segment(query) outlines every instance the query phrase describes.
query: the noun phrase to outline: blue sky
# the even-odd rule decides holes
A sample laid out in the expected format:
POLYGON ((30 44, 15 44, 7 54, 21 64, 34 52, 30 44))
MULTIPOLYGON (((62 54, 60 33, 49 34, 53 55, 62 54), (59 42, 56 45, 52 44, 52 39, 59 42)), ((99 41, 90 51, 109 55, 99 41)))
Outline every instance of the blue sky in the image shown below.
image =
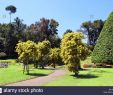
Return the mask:
POLYGON ((104 20, 107 19, 108 16, 111 11, 113 11, 113 0, 0 0, 0 23, 8 23, 9 21, 9 16, 8 12, 5 11, 5 7, 9 5, 13 5, 17 7, 17 11, 12 17, 12 19, 18 16, 19 18, 23 19, 25 24, 29 25, 36 22, 40 20, 40 18, 44 17, 50 19, 52 18, 58 21, 59 23, 58 32, 59 36, 63 36, 62 35, 67 29, 71 29, 74 31, 75 31, 80 28, 80 26, 82 22, 91 20, 92 21, 96 19, 100 19, 104 20), (5 14, 6 16, 6 17, 4 16, 5 14))

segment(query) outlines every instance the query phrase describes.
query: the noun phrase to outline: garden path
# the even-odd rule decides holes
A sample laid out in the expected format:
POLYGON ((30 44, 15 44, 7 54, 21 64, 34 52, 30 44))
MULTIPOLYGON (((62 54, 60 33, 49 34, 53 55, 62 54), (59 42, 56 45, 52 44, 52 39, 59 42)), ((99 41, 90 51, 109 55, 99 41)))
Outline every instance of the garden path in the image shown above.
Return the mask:
POLYGON ((43 76, 36 78, 32 79, 19 82, 6 85, 7 86, 40 86, 52 81, 57 79, 57 78, 62 76, 66 74, 66 71, 63 69, 56 69, 53 73, 47 76, 43 76))

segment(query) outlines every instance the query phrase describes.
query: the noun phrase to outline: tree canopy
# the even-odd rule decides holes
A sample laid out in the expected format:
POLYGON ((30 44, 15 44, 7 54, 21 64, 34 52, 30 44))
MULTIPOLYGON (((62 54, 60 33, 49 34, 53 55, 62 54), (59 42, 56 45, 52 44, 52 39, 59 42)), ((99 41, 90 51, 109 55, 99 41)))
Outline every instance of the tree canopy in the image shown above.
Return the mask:
POLYGON ((83 29, 82 32, 86 35, 87 35, 88 42, 86 43, 89 45, 95 45, 101 31, 103 27, 104 23, 104 21, 100 19, 101 20, 94 20, 93 22, 89 21, 85 22, 82 23, 81 28, 83 29))
POLYGON ((71 32, 73 33, 69 33, 65 34, 61 42, 61 56, 63 60, 63 61, 67 66, 69 71, 74 72, 76 76, 77 76, 79 72, 78 72, 80 64, 80 60, 84 60, 87 56, 88 52, 88 50, 84 43, 83 44, 82 40, 84 37, 82 33, 78 32, 71 32))
POLYGON ((103 28, 101 32, 96 45, 92 54, 92 62, 97 63, 113 63, 113 11, 109 16, 105 23, 103 28))

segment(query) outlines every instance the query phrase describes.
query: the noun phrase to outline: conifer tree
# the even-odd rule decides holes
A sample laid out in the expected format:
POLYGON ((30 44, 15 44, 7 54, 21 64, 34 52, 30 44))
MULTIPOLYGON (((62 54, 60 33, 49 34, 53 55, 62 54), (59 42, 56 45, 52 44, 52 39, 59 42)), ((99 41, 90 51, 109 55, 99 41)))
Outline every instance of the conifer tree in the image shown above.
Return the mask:
POLYGON ((95 63, 111 63, 109 64, 113 63, 113 12, 111 12, 111 13, 106 21, 99 37, 97 41, 97 43, 93 51, 92 56, 92 62, 95 63))

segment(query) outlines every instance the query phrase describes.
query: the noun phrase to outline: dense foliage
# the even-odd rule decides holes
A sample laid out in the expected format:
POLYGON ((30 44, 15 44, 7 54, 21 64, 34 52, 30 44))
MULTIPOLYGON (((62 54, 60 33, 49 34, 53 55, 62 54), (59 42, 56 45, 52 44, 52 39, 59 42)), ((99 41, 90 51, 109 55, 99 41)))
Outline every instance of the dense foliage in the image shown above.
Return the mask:
POLYGON ((89 21, 85 22, 83 22, 81 26, 82 32, 86 35, 88 40, 87 44, 90 45, 95 45, 98 38, 103 27, 104 23, 104 21, 100 20, 94 20, 93 22, 89 21))
POLYGON ((18 59, 22 62, 23 62, 24 67, 23 71, 24 73, 26 69, 27 73, 28 75, 29 73, 29 61, 32 60, 33 60, 34 56, 35 55, 37 55, 33 53, 38 53, 36 51, 36 47, 35 43, 31 41, 26 41, 28 42, 19 42, 16 47, 16 51, 18 54, 19 55, 18 59))
POLYGON ((51 46, 50 42, 48 41, 42 41, 44 42, 39 42, 37 45, 37 51, 38 55, 37 59, 38 63, 37 65, 38 65, 43 68, 41 69, 44 69, 44 66, 48 64, 49 60, 48 61, 49 57, 49 54, 51 46))
POLYGON ((60 60, 61 62, 60 58, 61 60, 60 53, 60 49, 58 48, 54 48, 50 50, 50 54, 49 55, 51 64, 55 69, 56 64, 60 65, 59 62, 60 60))
POLYGON ((71 33, 74 32, 70 29, 67 29, 64 33, 63 35, 68 34, 66 33, 71 33))
POLYGON ((27 38, 27 39, 31 40, 35 42, 44 41, 45 40, 49 40, 51 44, 51 47, 59 47, 60 45, 60 39, 57 34, 57 30, 58 32, 57 28, 59 25, 59 23, 53 19, 49 19, 41 18, 40 21, 36 22, 35 24, 31 24, 27 29, 27 35, 28 33, 27 38))
POLYGON ((23 64, 24 66, 23 73, 26 69, 28 75, 29 73, 29 64, 32 62, 30 61, 34 62, 35 69, 36 67, 37 69, 38 65, 43 68, 44 68, 44 66, 48 64, 49 53, 50 49, 50 43, 51 42, 47 41, 40 42, 37 44, 31 41, 26 41, 28 42, 19 42, 16 47, 16 52, 17 52, 19 56, 18 58, 23 64))
POLYGON ((68 66, 68 70, 75 73, 76 77, 78 75, 79 71, 78 72, 80 64, 80 60, 82 60, 86 59, 88 52, 88 50, 85 45, 82 41, 82 40, 84 37, 82 33, 78 32, 72 32, 74 33, 69 33, 65 34, 61 42, 61 56, 65 64, 68 66))
POLYGON ((96 45, 92 54, 92 62, 97 63, 113 63, 113 11, 109 16, 105 23, 103 28, 99 37, 96 45))
POLYGON ((15 20, 13 20, 15 21, 10 24, 0 24, 0 52, 2 52, 6 53, 6 54, 8 58, 14 57, 18 56, 17 55, 15 51, 15 47, 19 40, 20 40, 24 41, 25 37, 24 37, 26 26, 26 25, 22 23, 22 20, 17 17, 15 20))

